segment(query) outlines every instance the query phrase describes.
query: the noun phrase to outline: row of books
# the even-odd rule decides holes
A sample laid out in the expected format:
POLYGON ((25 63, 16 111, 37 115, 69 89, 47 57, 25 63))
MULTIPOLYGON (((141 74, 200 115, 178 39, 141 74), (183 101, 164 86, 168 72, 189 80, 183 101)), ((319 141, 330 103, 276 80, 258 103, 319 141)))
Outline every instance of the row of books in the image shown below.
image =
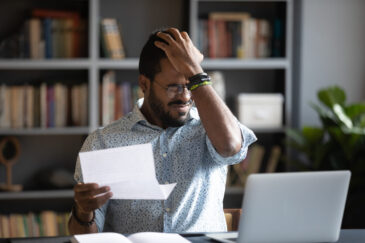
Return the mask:
POLYGON ((116 79, 116 73, 113 71, 108 71, 103 75, 102 80, 102 86, 100 90, 101 99, 101 105, 100 116, 103 126, 104 126, 120 118, 132 110, 135 103, 138 99, 143 97, 143 94, 141 90, 138 85, 134 85, 129 82, 122 82, 118 83, 116 79))
MULTIPOLYGON (((79 14, 76 12, 52 10, 35 9, 31 12, 33 17, 25 22, 24 26, 18 34, 7 39, 0 46, 0 56, 10 58, 16 57, 21 58, 30 58, 34 59, 45 58, 70 58, 83 57, 87 56, 87 40, 86 21, 80 18, 79 14)), ((120 28, 115 18, 105 18, 101 20, 101 43, 103 56, 112 59, 120 59, 125 58, 125 52, 122 40, 120 28)))
POLYGON ((226 186, 229 187, 237 187, 242 188, 245 186, 247 178, 250 174, 263 172, 268 173, 275 173, 282 153, 280 146, 274 145, 271 149, 270 154, 266 157, 268 158, 266 163, 264 163, 265 148, 262 145, 256 144, 249 147, 248 151, 247 156, 241 163, 230 166, 229 169, 226 186))
POLYGON ((67 225, 69 217, 69 213, 57 213, 53 211, 43 211, 39 213, 32 212, 25 214, 20 214, 0 215, 0 238, 21 237, 29 237, 52 236, 64 236, 69 235, 68 229, 67 225))
POLYGON ((67 86, 61 83, 51 84, 42 83, 40 86, 25 85, 19 86, 8 86, 4 84, 0 86, 0 128, 13 128, 54 127, 77 126, 86 126, 88 122, 88 85, 85 83, 79 85, 67 86))
POLYGON ((38 59, 45 58, 49 59, 56 58, 74 58, 87 56, 87 40, 86 21, 80 17, 79 12, 42 9, 32 9, 31 18, 25 21, 25 23, 21 30, 14 36, 8 38, 3 45, 4 47, 1 51, 1 56, 11 58, 25 58, 38 59), (5 48, 9 46, 12 48, 5 48))
POLYGON ((267 19, 259 19, 251 17, 249 13, 243 12, 210 12, 208 19, 199 19, 198 26, 198 41, 197 45, 204 55, 211 58, 226 58, 230 57, 237 58, 263 58, 281 55, 280 46, 282 35, 280 31, 280 20, 275 20, 274 27, 267 19))

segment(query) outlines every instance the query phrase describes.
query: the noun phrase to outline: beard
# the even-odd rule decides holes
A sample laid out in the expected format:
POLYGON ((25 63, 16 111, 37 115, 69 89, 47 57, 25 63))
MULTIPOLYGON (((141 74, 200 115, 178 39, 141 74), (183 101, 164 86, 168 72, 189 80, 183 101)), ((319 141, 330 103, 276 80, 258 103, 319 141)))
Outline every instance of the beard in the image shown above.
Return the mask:
MULTIPOLYGON (((159 118, 162 122, 164 126, 169 127, 178 127, 182 126, 186 123, 187 119, 186 112, 179 112, 178 115, 180 117, 176 118, 172 117, 172 116, 169 111, 165 111, 163 105, 163 104, 159 99, 155 93, 153 88, 151 87, 149 102, 151 108, 159 118), (185 118, 183 117, 186 116, 185 118)), ((191 99, 186 103, 180 100, 176 100, 168 103, 168 107, 169 106, 176 104, 183 104, 187 105, 193 103, 191 99)))

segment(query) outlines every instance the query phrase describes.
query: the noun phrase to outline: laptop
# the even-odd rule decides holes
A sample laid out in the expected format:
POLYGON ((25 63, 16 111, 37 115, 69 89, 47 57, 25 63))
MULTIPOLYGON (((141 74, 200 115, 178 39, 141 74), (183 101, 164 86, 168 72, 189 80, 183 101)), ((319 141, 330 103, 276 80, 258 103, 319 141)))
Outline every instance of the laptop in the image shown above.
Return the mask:
POLYGON ((242 206, 242 215, 240 219, 238 232, 226 233, 217 233, 205 234, 209 237, 220 242, 235 242, 244 243, 248 242, 252 243, 259 242, 292 242, 336 242, 339 238, 344 210, 351 175, 350 171, 326 171, 324 172, 305 172, 283 173, 261 174, 253 174, 248 177, 245 189, 242 206))

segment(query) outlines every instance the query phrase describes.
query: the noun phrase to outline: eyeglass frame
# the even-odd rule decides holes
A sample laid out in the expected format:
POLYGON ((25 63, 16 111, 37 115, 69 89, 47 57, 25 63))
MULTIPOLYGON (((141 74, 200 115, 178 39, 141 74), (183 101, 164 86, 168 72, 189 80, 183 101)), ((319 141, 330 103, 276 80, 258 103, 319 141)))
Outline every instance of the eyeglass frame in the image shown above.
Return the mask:
POLYGON ((191 98, 191 91, 189 90, 185 84, 171 84, 166 86, 168 87, 165 87, 159 83, 155 80, 151 83, 154 83, 158 84, 161 88, 165 89, 167 96, 171 99, 176 97, 179 95, 184 95, 188 94, 191 98), (177 90, 171 90, 171 88, 177 88, 177 90), (171 95, 169 94, 173 94, 173 96, 171 95))

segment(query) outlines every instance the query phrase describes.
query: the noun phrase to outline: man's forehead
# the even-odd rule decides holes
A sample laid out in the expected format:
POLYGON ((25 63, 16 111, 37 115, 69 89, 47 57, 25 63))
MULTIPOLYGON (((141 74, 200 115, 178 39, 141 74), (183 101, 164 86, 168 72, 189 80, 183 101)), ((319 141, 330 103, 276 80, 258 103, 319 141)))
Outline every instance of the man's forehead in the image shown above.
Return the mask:
POLYGON ((171 63, 167 58, 165 58, 160 61, 161 72, 160 70, 160 72, 156 74, 156 78, 159 80, 166 82, 166 84, 169 83, 184 83, 187 81, 186 80, 183 74, 177 71, 171 63))

